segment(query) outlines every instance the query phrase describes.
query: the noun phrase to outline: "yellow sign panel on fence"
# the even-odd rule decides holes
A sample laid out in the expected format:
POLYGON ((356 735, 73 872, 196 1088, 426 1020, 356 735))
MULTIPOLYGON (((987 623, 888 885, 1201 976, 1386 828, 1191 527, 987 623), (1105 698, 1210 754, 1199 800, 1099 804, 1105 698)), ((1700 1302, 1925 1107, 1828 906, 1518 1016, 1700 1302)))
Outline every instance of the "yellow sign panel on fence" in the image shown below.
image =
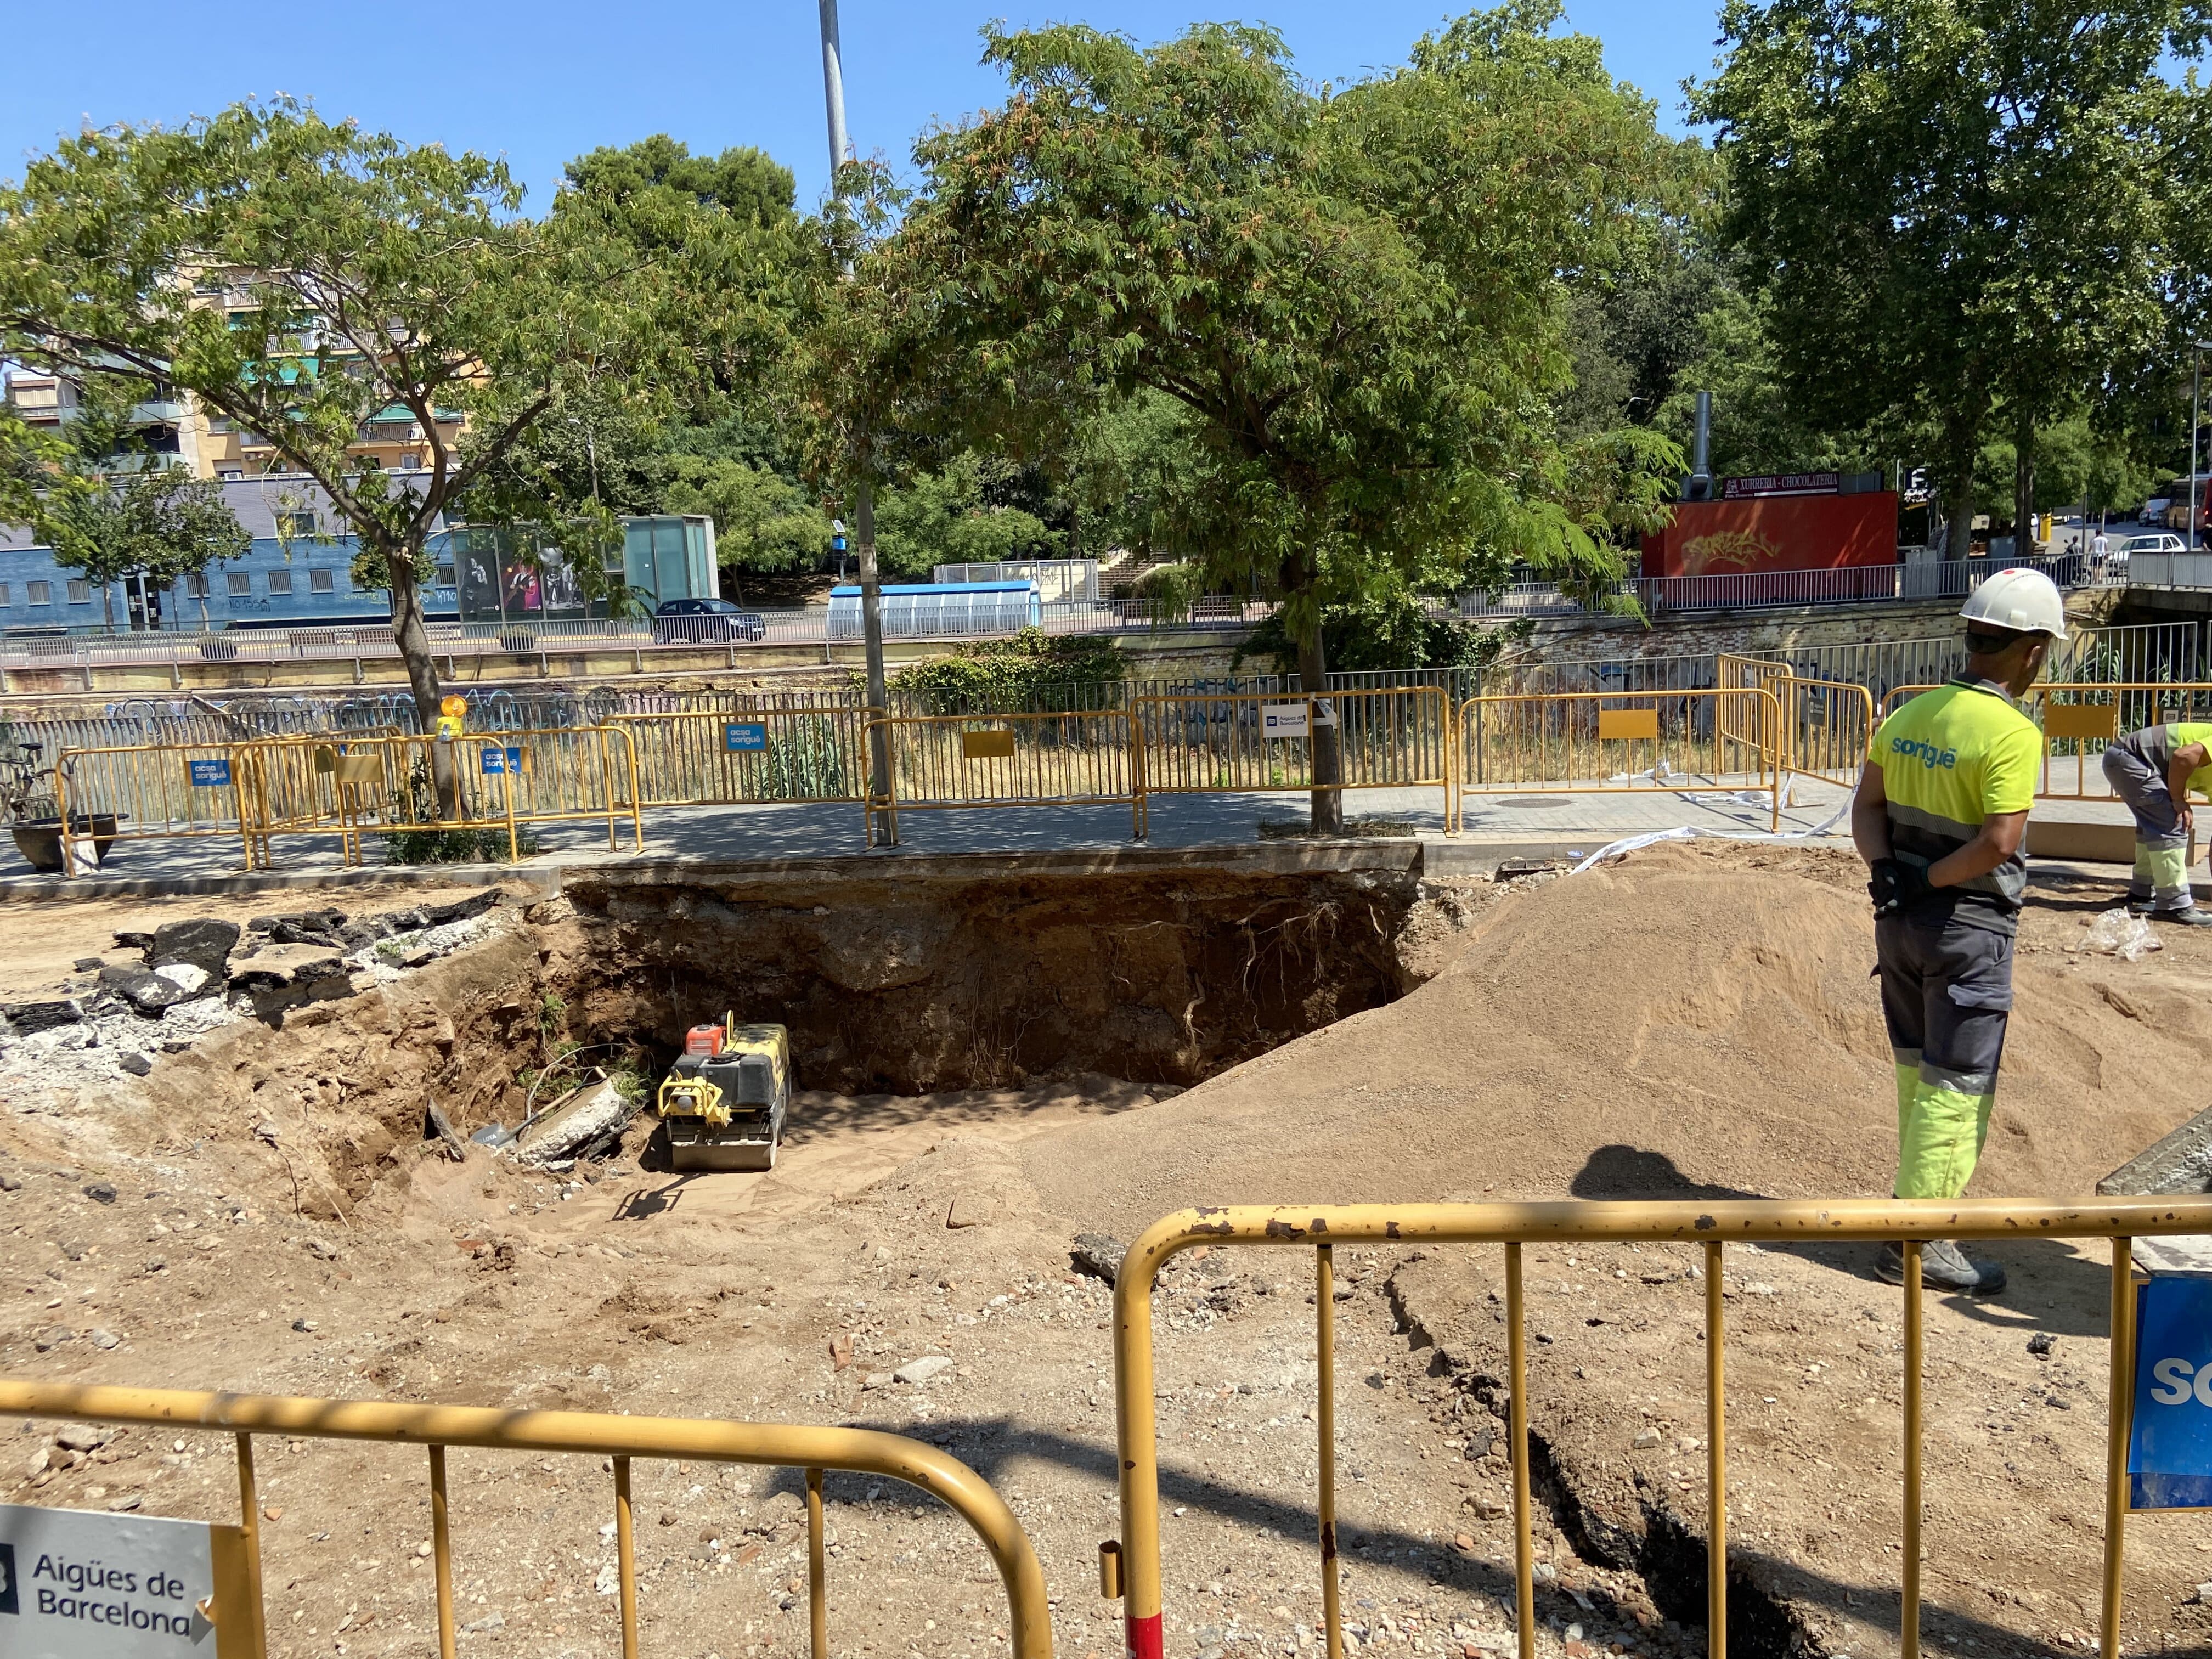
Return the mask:
POLYGON ((1656 739, 1658 736, 1658 715, 1656 708, 1641 709, 1600 710, 1598 719, 1598 735, 1601 739, 1656 739))
POLYGON ((2115 703, 2089 704, 2051 703, 2044 710, 2044 732, 2047 740, 2067 738, 2111 739, 2117 737, 2118 709, 2115 703))
POLYGON ((1006 730, 963 732, 961 735, 963 757, 970 760, 982 758, 1012 758, 1015 752, 1015 733, 1010 729, 1006 730))

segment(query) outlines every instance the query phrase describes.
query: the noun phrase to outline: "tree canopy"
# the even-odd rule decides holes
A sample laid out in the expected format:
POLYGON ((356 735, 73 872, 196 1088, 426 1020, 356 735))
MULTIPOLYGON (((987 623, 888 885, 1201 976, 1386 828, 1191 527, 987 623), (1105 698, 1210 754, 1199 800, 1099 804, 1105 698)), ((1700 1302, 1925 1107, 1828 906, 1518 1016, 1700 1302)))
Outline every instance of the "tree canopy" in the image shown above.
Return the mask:
MULTIPOLYGON (((923 181, 896 233, 870 251, 833 302, 853 342, 824 401, 864 383, 872 432, 988 436, 1018 456, 1062 448, 1080 419, 1147 392, 1171 400, 1191 444, 1178 509, 1212 577, 1258 579, 1286 602, 1308 680, 1324 683, 1319 606, 1417 570, 1438 581, 1525 561, 1548 572, 1613 574, 1613 529, 1655 520, 1674 448, 1645 428, 1565 435, 1547 398, 1569 377, 1565 274, 1605 259, 1666 179, 1668 155, 1647 102, 1607 76, 1595 40, 1552 35, 1557 6, 1530 1, 1467 16, 1415 46, 1410 66, 1330 94, 1300 82, 1270 30, 1206 24, 1151 50, 1080 26, 986 33, 986 55, 1011 81, 1007 104, 917 146, 923 181)), ((1317 821, 1334 820, 1334 794, 1316 791, 1317 821)))
POLYGON ((2170 139, 2196 94, 2160 73, 2166 53, 2197 54, 2211 11, 2201 0, 2121 0, 2121 3, 2030 8, 1975 0, 1729 0, 1720 20, 1728 55, 1713 77, 1693 89, 1693 112, 1716 128, 1729 186, 1723 230, 1764 308, 1782 381, 1832 428, 1873 425, 1923 438, 1933 455, 1952 525, 1963 528, 1972 518, 1974 472, 1991 419, 2001 421, 2019 456, 2018 514, 2027 512, 2036 430, 2086 403, 2160 340, 2174 261, 2166 238, 2170 139))

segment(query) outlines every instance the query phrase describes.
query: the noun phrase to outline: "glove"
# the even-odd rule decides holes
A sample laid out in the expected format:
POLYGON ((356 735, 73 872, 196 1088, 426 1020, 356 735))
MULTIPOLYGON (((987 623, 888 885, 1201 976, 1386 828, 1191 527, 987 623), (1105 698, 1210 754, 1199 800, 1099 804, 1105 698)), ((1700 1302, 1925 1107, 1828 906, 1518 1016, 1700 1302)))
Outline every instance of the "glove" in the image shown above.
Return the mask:
POLYGON ((1877 860, 1871 866, 1869 890, 1876 919, 1899 915, 1913 907, 1931 890, 1923 867, 1892 859, 1877 860))

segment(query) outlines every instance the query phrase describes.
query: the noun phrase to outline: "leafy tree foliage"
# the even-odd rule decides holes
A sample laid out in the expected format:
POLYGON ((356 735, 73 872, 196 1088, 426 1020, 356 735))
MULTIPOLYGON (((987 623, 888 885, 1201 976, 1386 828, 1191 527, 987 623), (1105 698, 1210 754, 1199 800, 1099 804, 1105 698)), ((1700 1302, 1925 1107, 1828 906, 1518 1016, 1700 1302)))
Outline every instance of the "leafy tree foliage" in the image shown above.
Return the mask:
POLYGON ((113 584, 140 574, 155 588, 166 588, 221 560, 243 556, 252 540, 226 503, 220 482, 198 479, 154 453, 134 410, 139 399, 130 386, 96 374, 82 385, 77 410, 57 434, 33 428, 0 404, 0 518, 27 526, 35 540, 52 549, 57 563, 103 590, 106 623, 114 628, 113 584))
POLYGON ((2198 52, 2209 14, 2203 0, 2124 0, 2118 4, 2021 7, 1990 0, 1729 0, 1721 15, 1728 56, 1716 76, 1693 89, 1693 112, 1717 127, 1730 188, 1723 228, 1771 325, 1779 378, 1793 398, 1848 428, 1917 425, 1928 430, 1949 522, 1961 532, 1972 516, 1974 475, 1986 428, 2001 421, 2019 456, 2015 489, 2023 515, 2033 495, 2033 447, 2037 428, 2097 393, 2114 368, 2136 360, 2163 335, 2162 297, 2172 259, 2163 243, 2169 140, 2194 95, 2159 74, 2163 56, 2198 52))
POLYGON ((875 501, 878 553, 886 573, 927 580, 933 566, 942 563, 990 562, 1016 558, 1057 556, 1060 539, 1036 515, 1023 508, 994 503, 987 498, 987 480, 994 471, 1003 477, 1004 468, 989 467, 973 453, 962 453, 937 471, 921 473, 902 487, 884 490, 875 501))
MULTIPOLYGON (((560 528, 568 519, 526 475, 494 476, 522 436, 627 374, 643 369, 676 301, 619 244, 568 222, 541 226, 516 216, 522 195, 502 163, 328 123, 311 110, 282 101, 238 106, 175 129, 123 127, 80 135, 31 163, 20 186, 0 190, 0 351, 83 380, 101 374, 148 388, 174 386, 268 441, 280 468, 309 476, 359 539, 356 580, 389 588, 402 656, 423 725, 433 723, 441 690, 421 614, 426 540, 443 514, 479 484, 506 510, 560 528), (404 483, 351 453, 365 422, 395 405, 422 428, 426 471, 404 483)), ((574 561, 586 582, 599 578, 599 560, 574 561)), ((440 778, 441 797, 459 811, 451 775, 440 778)))
MULTIPOLYGON (((1576 438, 1561 434, 1546 398, 1567 381, 1563 272, 1603 261, 1667 161, 1647 103, 1607 76, 1594 40, 1550 35, 1557 6, 1529 1, 1468 16, 1415 46, 1412 66, 1326 96, 1297 80, 1271 31, 1210 24, 1150 51, 1081 27, 987 33, 987 53, 1013 84, 1006 106, 917 147, 926 180, 899 230, 844 294, 856 369, 902 387, 902 428, 988 429, 1020 455, 1065 448, 1071 427, 1097 409, 1146 391, 1179 404, 1193 447, 1176 512, 1213 575, 1232 581, 1256 574, 1286 602, 1308 679, 1326 677, 1321 611, 1425 559, 1500 569, 1516 556, 1550 570, 1613 571, 1613 532, 1655 519, 1673 447, 1635 428, 1576 438)), ((1316 826, 1338 819, 1335 793, 1316 790, 1316 826)), ((1335 781, 1334 744, 1317 744, 1316 781, 1335 781)))

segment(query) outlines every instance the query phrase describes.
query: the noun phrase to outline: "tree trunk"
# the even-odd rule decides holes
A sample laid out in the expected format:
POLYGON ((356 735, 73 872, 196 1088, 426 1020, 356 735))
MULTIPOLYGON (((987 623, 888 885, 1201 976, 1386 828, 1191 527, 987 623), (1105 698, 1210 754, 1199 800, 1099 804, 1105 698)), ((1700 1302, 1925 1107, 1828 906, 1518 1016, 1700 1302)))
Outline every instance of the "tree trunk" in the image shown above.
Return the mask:
POLYGON ((2014 552, 2015 561, 2025 561, 2035 556, 2033 491, 2034 459, 2034 431, 2032 418, 2021 416, 2015 434, 2015 462, 2014 484, 2014 552))
POLYGON ((112 584, 103 583, 101 592, 105 625, 105 631, 111 635, 115 633, 112 598, 112 584))
MULTIPOLYGON (((875 534, 872 485, 863 475, 854 491, 855 538, 859 566, 866 678, 866 704, 872 716, 880 718, 888 714, 887 685, 882 645, 881 592, 875 534)), ((873 729, 870 743, 870 799, 887 800, 890 793, 890 760, 888 729, 879 726, 873 729)), ((896 845, 895 822, 886 817, 882 826, 884 844, 896 845)))
MULTIPOLYGON (((1340 835, 1343 826, 1342 794, 1338 788, 1317 787, 1341 783, 1340 726, 1319 725, 1317 708, 1309 737, 1313 788, 1310 793, 1310 830, 1316 835, 1340 835)), ((1328 687, 1326 660, 1318 604, 1312 606, 1310 619, 1298 635, 1297 654, 1302 691, 1309 699, 1326 696, 1328 687)))
MULTIPOLYGON (((413 548, 387 550, 386 558, 389 579, 392 616, 398 647, 416 708, 419 727, 426 735, 437 732, 442 693, 422 610, 420 590, 416 580, 413 548)), ((429 745, 433 778, 441 818, 453 822, 465 816, 453 744, 434 743, 429 745)))

